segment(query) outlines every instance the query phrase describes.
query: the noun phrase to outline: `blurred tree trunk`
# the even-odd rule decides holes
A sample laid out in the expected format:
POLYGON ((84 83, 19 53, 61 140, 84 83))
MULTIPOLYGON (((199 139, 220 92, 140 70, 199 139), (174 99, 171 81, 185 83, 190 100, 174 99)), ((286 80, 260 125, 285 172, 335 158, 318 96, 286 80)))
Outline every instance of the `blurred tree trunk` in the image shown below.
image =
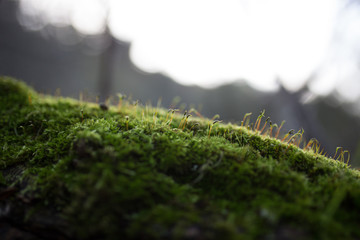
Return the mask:
POLYGON ((110 96, 113 79, 114 78, 113 73, 113 68, 115 57, 116 45, 116 41, 112 35, 111 36, 110 30, 108 26, 106 26, 106 29, 104 35, 105 41, 109 43, 107 47, 101 55, 100 57, 100 61, 99 78, 98 84, 100 96, 99 97, 100 102, 105 102, 108 97, 110 96))

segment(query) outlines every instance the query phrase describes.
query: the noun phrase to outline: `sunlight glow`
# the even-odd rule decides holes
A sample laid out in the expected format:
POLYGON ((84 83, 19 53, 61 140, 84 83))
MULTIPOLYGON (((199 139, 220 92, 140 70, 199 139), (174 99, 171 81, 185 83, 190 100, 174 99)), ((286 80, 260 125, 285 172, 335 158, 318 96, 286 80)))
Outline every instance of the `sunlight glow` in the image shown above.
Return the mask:
POLYGON ((114 10, 110 22, 113 33, 119 38, 132 42, 131 55, 134 62, 141 68, 150 72, 163 71, 183 84, 198 84, 204 86, 211 86, 220 84, 225 80, 229 81, 244 78, 248 80, 251 85, 263 90, 274 90, 277 86, 275 78, 283 79, 283 83, 286 87, 295 90, 302 86, 307 78, 321 62, 325 53, 329 46, 333 23, 337 12, 337 1, 333 0, 306 1, 289 1, 285 0, 265 1, 244 1, 230 0, 226 1, 210 0, 179 0, 175 1, 161 0, 150 1, 146 0, 115 0, 111 2, 114 10))
POLYGON ((359 8, 340 14, 345 4, 344 0, 227 0, 223 1, 219 0, 19 0, 21 13, 20 22, 31 30, 39 30, 48 23, 59 26, 71 24, 79 31, 85 35, 99 34, 103 32, 107 20, 111 31, 118 39, 131 42, 130 56, 133 62, 144 71, 164 73, 182 84, 196 84, 205 87, 211 87, 243 78, 252 86, 264 91, 278 89, 278 78, 286 88, 294 91, 304 86, 311 76, 316 76, 316 80, 310 82, 309 88, 317 94, 327 94, 336 89, 340 94, 353 93, 352 100, 360 96, 360 88, 353 88, 359 84, 357 78, 360 73, 354 62, 360 52, 360 27, 360 15, 359 8), (342 37, 334 42, 334 35, 342 37))

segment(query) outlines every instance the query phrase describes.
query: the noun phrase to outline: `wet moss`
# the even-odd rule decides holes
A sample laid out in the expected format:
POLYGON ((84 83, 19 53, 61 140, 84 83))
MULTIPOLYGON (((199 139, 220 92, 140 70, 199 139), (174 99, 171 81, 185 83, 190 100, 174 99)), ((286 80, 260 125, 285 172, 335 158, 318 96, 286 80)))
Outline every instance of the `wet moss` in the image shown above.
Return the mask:
MULTIPOLYGON (((15 207, 8 211, 8 216, 20 221, 29 228, 30 222, 36 222, 44 212, 63 222, 56 227, 59 235, 74 239, 131 239, 321 239, 356 238, 360 236, 358 211, 360 210, 359 172, 340 162, 235 125, 225 125, 218 123, 214 125, 209 138, 209 120, 191 118, 185 127, 179 127, 183 114, 175 114, 171 122, 167 118, 167 111, 149 106, 135 106, 124 101, 120 109, 110 105, 108 111, 103 111, 97 104, 80 102, 70 99, 39 96, 21 82, 8 78, 0 78, 1 103, 0 128, 2 149, 0 157, 0 200, 15 207)), ((53 225, 44 227, 54 229, 53 225)))

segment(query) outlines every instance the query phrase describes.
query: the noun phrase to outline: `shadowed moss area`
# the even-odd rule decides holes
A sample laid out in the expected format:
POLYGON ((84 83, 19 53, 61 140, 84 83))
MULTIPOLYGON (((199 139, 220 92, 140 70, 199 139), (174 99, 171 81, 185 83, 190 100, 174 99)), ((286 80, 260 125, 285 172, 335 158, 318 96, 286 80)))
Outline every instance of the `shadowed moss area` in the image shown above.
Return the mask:
POLYGON ((281 141, 256 131, 234 125, 217 123, 212 125, 212 121, 148 106, 141 106, 124 101, 108 110, 101 110, 97 104, 57 97, 40 96, 21 82, 3 76, 0 80, 0 131, 2 148, 0 158, 0 203, 1 217, 43 239, 49 239, 56 234, 59 239, 312 239, 355 239, 360 237, 360 184, 358 171, 350 168, 344 163, 281 141))

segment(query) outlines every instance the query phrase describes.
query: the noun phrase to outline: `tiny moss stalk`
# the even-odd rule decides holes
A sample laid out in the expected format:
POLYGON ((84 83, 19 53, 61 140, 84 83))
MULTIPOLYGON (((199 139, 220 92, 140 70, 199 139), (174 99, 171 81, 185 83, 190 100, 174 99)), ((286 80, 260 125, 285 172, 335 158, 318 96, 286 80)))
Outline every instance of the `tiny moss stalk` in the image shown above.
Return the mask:
POLYGON ((288 130, 290 131, 286 134, 285 135, 282 139, 281 141, 284 142, 287 138, 289 135, 293 134, 295 130, 294 129, 290 129, 292 130, 288 130))
POLYGON ((286 121, 282 121, 282 122, 280 126, 279 128, 278 126, 278 129, 274 137, 274 138, 278 138, 278 137, 280 133, 280 131, 285 122, 286 121))
POLYGON ((28 99, 29 105, 32 105, 32 98, 31 93, 28 93, 28 99))
POLYGON ((184 123, 182 129, 183 131, 187 123, 189 117, 193 115, 190 114, 187 114, 185 118, 184 123))
POLYGON ((246 113, 244 116, 243 120, 241 122, 241 127, 245 126, 246 127, 249 125, 250 117, 252 114, 253 113, 246 113))
POLYGON ((125 116, 126 132, 127 130, 128 132, 128 130, 129 116, 125 116))
POLYGON ((267 124, 270 119, 270 117, 268 117, 265 121, 265 122, 261 130, 260 129, 260 134, 262 134, 264 130, 267 125, 267 124))
POLYGON ((260 114, 257 119, 254 126, 254 131, 259 131, 260 123, 261 125, 261 120, 265 115, 265 110, 264 110, 260 112, 260 114))
POLYGON ((185 121, 185 119, 187 115, 187 111, 185 111, 182 118, 178 127, 178 129, 182 129, 182 127, 185 121))
POLYGON ((210 138, 210 136, 213 126, 217 123, 219 123, 223 121, 221 120, 216 120, 212 122, 209 127, 209 131, 208 138, 210 138))

